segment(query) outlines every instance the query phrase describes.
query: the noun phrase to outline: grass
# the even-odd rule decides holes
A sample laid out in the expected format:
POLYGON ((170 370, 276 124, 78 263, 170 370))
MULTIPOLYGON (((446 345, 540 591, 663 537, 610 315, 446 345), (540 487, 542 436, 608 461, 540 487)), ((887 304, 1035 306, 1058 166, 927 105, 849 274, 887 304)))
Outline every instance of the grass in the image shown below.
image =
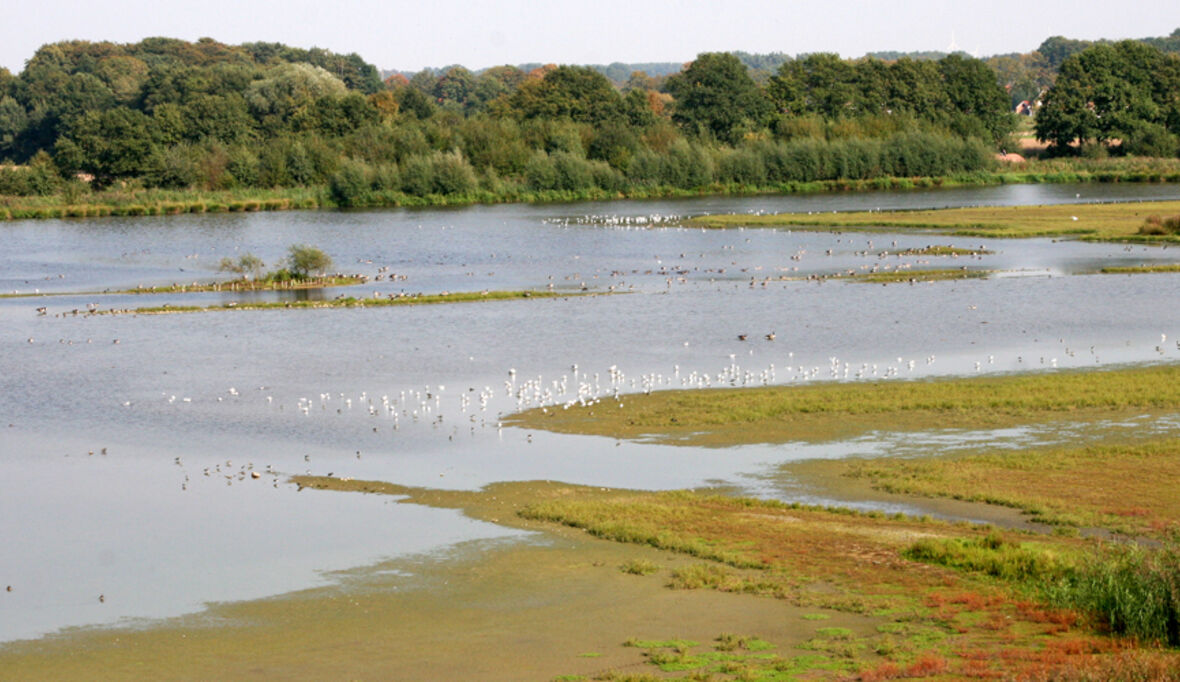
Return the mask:
POLYGON ((400 295, 386 298, 366 298, 340 297, 335 299, 316 301, 310 300, 259 302, 234 302, 204 306, 190 306, 168 305, 121 309, 98 310, 94 314, 164 314, 240 310, 355 308, 382 307, 511 300, 534 298, 562 298, 574 296, 597 295, 580 292, 527 291, 495 291, 400 295))
POLYGON ((197 213, 248 212, 322 208, 326 204, 325 193, 322 188, 281 188, 277 189, 243 189, 222 191, 141 189, 131 190, 117 189, 71 197, 59 195, 39 196, 0 196, 0 219, 48 219, 190 214, 197 213))
POLYGON ((625 573, 635 575, 647 575, 660 571, 660 566, 652 561, 643 559, 634 559, 620 566, 620 570, 625 573))
POLYGON ((856 282, 885 284, 894 283, 912 283, 981 278, 988 276, 991 271, 983 270, 968 270, 963 268, 959 269, 899 270, 859 273, 840 278, 856 282))
POLYGON ((331 287, 356 285, 366 282, 368 278, 362 275, 337 275, 301 278, 267 276, 254 279, 243 277, 226 281, 183 284, 175 283, 165 286, 139 287, 132 289, 102 293, 125 294, 188 293, 216 292, 298 290, 331 287))
POLYGON ((957 208, 913 211, 867 211, 811 214, 791 213, 768 215, 728 215, 706 216, 687 221, 693 226, 714 228, 791 226, 821 229, 922 229, 942 234, 996 238, 1071 237, 1101 240, 1167 242, 1180 241, 1180 236, 1140 234, 1147 215, 1180 211, 1180 201, 1160 202, 957 208))
POLYGON ((1151 648, 1170 612, 1166 587, 1176 587, 1176 556, 1139 550, 1146 559, 1117 564, 1105 561, 1093 541, 1048 535, 1038 537, 956 524, 694 493, 619 493, 586 499, 568 495, 524 507, 521 515, 581 528, 602 538, 662 547, 704 560, 677 570, 672 587, 749 593, 866 617, 879 624, 870 632, 843 624, 824 625, 794 648, 813 652, 807 658, 776 654, 730 658, 714 654, 764 650, 760 640, 727 634, 718 637, 713 652, 700 651, 700 643, 680 640, 630 640, 627 645, 649 649, 648 663, 662 671, 706 675, 747 675, 737 679, 788 679, 786 672, 824 678, 858 674, 862 680, 947 675, 954 677, 1023 677, 1067 672, 1117 670, 1131 655, 1144 670, 1172 670, 1180 661, 1178 654, 1151 648), (1149 631, 1108 625, 1110 610, 1095 601, 1113 591, 1128 595, 1125 606, 1149 603, 1138 610, 1153 614, 1149 631), (1088 560, 1099 566, 1124 566, 1147 579, 1120 581, 1120 590, 1095 590, 1085 586, 1103 582, 1087 573, 1088 560), (1120 640, 1101 635, 1108 629, 1140 639, 1120 640), (699 547, 712 547, 718 558, 704 558, 699 547))
POLYGON ((1180 439, 1164 439, 1135 444, 1108 444, 1027 450, 1004 450, 953 458, 944 457, 908 459, 882 458, 845 463, 847 475, 869 481, 876 488, 890 492, 929 497, 946 497, 1018 508, 1044 523, 1078 528, 1101 528, 1128 535, 1162 537, 1179 528, 1180 524, 1180 439))
POLYGON ((1090 556, 1084 567, 1072 573, 1049 590, 1052 599, 1064 605, 1097 614, 1113 632, 1133 637, 1148 643, 1180 647, 1180 536, 1175 536, 1161 550, 1149 551, 1134 545, 1116 546, 1090 556))
POLYGON ((985 249, 971 249, 951 246, 949 245, 932 245, 919 248, 907 249, 899 252, 899 255, 906 256, 956 257, 963 256, 978 256, 991 254, 995 252, 985 249))
POLYGON ((918 541, 904 551, 903 555, 911 559, 984 574, 1011 581, 1021 581, 1055 579, 1063 576, 1072 565, 1070 561, 1040 547, 1006 540, 999 532, 993 532, 984 537, 940 539, 925 538, 918 541))
MULTIPOLYGON (((466 194, 417 196, 394 191, 373 192, 362 208, 448 206, 505 203, 532 203, 714 196, 746 196, 764 194, 809 194, 831 192, 903 190, 926 188, 1042 183, 1180 182, 1180 163, 1173 159, 1115 158, 1096 160, 1075 158, 1028 162, 991 171, 982 171, 935 177, 888 177, 792 182, 759 186, 718 183, 692 188, 631 186, 616 192, 596 188, 568 191, 531 191, 512 186, 500 192, 474 191, 466 194)), ((19 196, 0 196, 0 220, 82 218, 113 216, 177 215, 187 213, 214 213, 337 208, 326 185, 293 188, 213 190, 116 189, 79 195, 19 196)))
POLYGON ((504 423, 530 428, 622 438, 647 438, 662 442, 701 445, 723 445, 845 438, 878 429, 913 430, 936 428, 995 428, 1059 420, 1180 409, 1180 366, 1164 365, 1126 369, 1065 371, 1001 376, 910 381, 840 382, 753 388, 660 391, 626 396, 621 410, 615 401, 560 410, 532 409, 507 417, 504 423))
POLYGON ((1180 272, 1180 264, 1163 264, 1161 265, 1139 266, 1113 266, 1103 267, 1098 271, 1102 274, 1141 274, 1164 273, 1171 273, 1180 272))

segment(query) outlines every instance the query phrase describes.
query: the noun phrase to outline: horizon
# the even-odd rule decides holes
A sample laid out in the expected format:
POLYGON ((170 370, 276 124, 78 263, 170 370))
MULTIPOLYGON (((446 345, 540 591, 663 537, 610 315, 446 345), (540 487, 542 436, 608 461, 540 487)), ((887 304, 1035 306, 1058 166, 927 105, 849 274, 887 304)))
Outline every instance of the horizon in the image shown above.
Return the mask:
POLYGON ((702 52, 783 53, 793 55, 830 51, 850 59, 874 52, 965 52, 977 57, 1031 52, 1052 35, 1081 40, 1113 40, 1167 36, 1180 25, 1180 6, 1160 0, 1133 0, 1114 18, 1098 4, 1052 0, 1033 6, 1011 0, 996 0, 985 7, 966 7, 944 0, 915 0, 900 7, 864 0, 782 3, 748 0, 729 3, 722 12, 704 0, 670 0, 641 4, 604 0, 592 15, 568 0, 535 7, 522 0, 472 8, 453 0, 440 0, 428 8, 361 0, 344 0, 331 9, 306 1, 257 0, 247 3, 212 0, 198 7, 140 0, 114 0, 102 5, 77 7, 72 0, 47 0, 34 6, 17 6, 0 31, 0 66, 17 75, 41 45, 72 40, 131 43, 158 36, 194 41, 205 36, 229 45, 251 42, 277 42, 300 48, 317 47, 344 54, 355 53, 382 71, 414 72, 458 64, 474 71, 505 64, 566 64, 593 65, 689 62, 702 52), (362 18, 367 31, 358 32, 355 25, 362 18), (851 15, 854 23, 833 21, 851 15))

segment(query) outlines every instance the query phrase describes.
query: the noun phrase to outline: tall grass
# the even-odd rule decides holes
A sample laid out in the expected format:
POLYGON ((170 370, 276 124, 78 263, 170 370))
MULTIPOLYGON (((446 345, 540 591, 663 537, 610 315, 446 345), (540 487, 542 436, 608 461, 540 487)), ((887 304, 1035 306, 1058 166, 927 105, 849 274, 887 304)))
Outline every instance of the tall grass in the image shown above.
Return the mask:
POLYGON ((1056 604, 1091 612, 1104 621, 1113 632, 1128 635, 1145 642, 1180 646, 1180 536, 1173 536, 1161 549, 1148 549, 1132 544, 1114 546, 1091 556, 1082 566, 1053 585, 1047 593, 1056 604))
POLYGON ((1004 539, 996 532, 980 538, 921 539, 904 551, 903 556, 910 559, 975 572, 979 572, 999 578, 1014 581, 1037 580, 1060 577, 1070 566, 1058 556, 1047 551, 1021 545, 1004 539))

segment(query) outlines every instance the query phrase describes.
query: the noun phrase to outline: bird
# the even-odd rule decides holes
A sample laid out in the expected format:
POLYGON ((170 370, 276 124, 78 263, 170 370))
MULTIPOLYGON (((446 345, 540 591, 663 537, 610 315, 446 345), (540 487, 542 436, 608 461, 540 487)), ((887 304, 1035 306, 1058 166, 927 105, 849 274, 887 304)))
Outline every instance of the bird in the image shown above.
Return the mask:
POLYGON ((747 334, 740 334, 736 337, 741 341, 745 341, 749 338, 747 334))
POLYGON ((766 340, 771 341, 775 340, 777 334, 773 331, 765 335, 766 340))

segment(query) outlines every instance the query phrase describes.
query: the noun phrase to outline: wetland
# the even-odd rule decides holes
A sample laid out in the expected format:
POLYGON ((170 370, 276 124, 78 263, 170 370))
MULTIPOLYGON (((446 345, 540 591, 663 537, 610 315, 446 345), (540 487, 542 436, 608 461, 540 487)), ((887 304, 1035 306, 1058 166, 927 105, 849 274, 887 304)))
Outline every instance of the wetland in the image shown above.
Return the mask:
POLYGON ((819 213, 838 224, 845 211, 1061 204, 1073 215, 1177 197, 1168 186, 1052 185, 824 195, 468 207, 456 209, 216 214, 7 222, 0 226, 0 293, 0 377, 0 534, 10 549, 0 559, 0 666, 21 678, 103 671, 106 678, 216 676, 538 679, 711 673, 720 679, 958 674, 1063 669, 1167 671, 1176 660, 1166 649, 1130 647, 1075 605, 1051 601, 1026 581, 963 568, 965 555, 1040 567, 1032 582, 1063 581, 1097 549, 1092 531, 1164 544, 1177 522, 1175 364, 1180 355, 1180 259, 1163 245, 990 234, 944 236, 895 224, 814 232, 790 227, 703 229, 687 219, 723 214, 819 213), (217 259, 247 252, 275 261, 290 243, 316 244, 359 283, 299 291, 171 290, 173 281, 217 282, 217 259), (988 276, 878 287, 834 275, 958 270, 965 265, 988 276), (361 301, 463 296, 494 299, 475 305, 317 307, 339 297, 361 301), (244 308, 226 315, 66 315, 72 310, 164 308, 244 308), (1152 277, 1096 276, 1102 268, 1147 268, 1152 277))

